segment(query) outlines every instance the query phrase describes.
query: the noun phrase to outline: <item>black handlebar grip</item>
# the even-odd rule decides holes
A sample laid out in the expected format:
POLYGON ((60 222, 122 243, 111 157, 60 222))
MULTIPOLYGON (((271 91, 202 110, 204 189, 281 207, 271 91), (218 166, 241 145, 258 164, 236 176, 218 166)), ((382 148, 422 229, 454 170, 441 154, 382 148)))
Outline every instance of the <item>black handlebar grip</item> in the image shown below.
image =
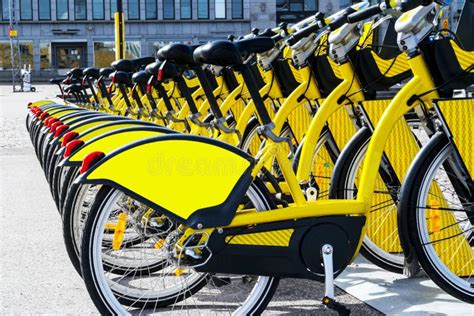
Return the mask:
POLYGON ((293 45, 303 38, 304 38, 318 31, 320 26, 316 23, 315 23, 300 30, 296 32, 289 37, 287 41, 288 45, 292 46, 293 45))
POLYGON ((400 8, 402 12, 405 12, 413 9, 417 7, 422 5, 425 6, 430 4, 434 1, 430 0, 406 0, 408 1, 404 1, 400 4, 400 8))
POLYGON ((332 31, 337 29, 343 25, 347 23, 347 17, 348 16, 344 15, 342 16, 341 16, 330 23, 328 25, 330 29, 332 31))
POLYGON ((281 40, 282 39, 284 38, 280 35, 282 34, 277 34, 271 37, 275 43, 281 40))
POLYGON ((350 23, 355 23, 372 17, 382 12, 382 11, 379 5, 377 4, 378 5, 374 5, 362 10, 347 16, 347 22, 350 23))
POLYGON ((347 16, 349 15, 357 12, 354 8, 350 7, 347 7, 341 16, 330 23, 328 25, 329 29, 333 31, 337 29, 343 25, 347 23, 347 16))

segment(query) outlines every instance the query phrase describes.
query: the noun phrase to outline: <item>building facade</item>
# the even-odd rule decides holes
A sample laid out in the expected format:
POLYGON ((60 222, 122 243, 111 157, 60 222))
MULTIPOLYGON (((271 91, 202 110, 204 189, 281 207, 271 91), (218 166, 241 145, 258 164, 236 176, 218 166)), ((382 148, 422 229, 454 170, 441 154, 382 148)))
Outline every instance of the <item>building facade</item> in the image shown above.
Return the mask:
MULTIPOLYGON (((114 33, 113 14, 116 9, 116 0, 16 0, 17 4, 18 36, 22 53, 22 64, 31 65, 33 72, 33 80, 61 74, 73 67, 108 66, 114 58, 114 33)), ((125 15, 127 57, 153 56, 159 48, 167 43, 177 41, 189 43, 196 43, 225 38, 230 34, 240 35, 248 33, 253 28, 264 28, 276 25, 276 0, 267 1, 257 0, 123 0, 125 15)), ((0 0, 1 8, 0 31, 2 35, 0 39, 0 78, 9 81, 11 74, 9 31, 9 0, 0 0)))
MULTIPOLYGON (((15 1, 18 37, 22 54, 22 64, 31 65, 34 82, 67 72, 71 67, 108 66, 114 58, 114 31, 113 14, 116 9, 116 0, 0 0, 0 80, 7 81, 11 79, 11 69, 9 33, 9 1, 15 1)), ((330 14, 351 4, 351 0, 123 0, 125 14, 127 57, 153 56, 159 48, 167 43, 177 41, 189 43, 196 43, 225 38, 230 34, 239 35, 249 33, 254 27, 262 29, 275 26, 281 21, 294 22, 320 11, 330 14)))

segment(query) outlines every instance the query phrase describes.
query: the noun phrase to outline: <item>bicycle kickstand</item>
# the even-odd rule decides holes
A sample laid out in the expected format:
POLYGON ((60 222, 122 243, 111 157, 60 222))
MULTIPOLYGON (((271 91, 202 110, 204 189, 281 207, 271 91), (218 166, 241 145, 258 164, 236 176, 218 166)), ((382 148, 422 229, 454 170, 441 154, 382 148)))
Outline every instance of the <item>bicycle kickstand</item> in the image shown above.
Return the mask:
POLYGON ((333 248, 330 244, 326 244, 321 248, 322 252, 324 268, 325 276, 325 295, 321 303, 328 308, 335 311, 340 315, 350 315, 350 310, 343 305, 337 302, 334 298, 334 285, 333 262, 333 248))

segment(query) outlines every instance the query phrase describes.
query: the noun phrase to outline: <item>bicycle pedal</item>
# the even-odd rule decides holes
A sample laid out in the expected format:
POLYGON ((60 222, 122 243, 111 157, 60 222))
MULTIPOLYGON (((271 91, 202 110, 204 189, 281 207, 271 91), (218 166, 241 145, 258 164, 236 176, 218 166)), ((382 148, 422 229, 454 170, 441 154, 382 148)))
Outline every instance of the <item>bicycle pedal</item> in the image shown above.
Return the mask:
POLYGON ((326 296, 326 297, 323 298, 322 303, 324 305, 328 308, 337 312, 339 316, 340 315, 350 315, 350 309, 346 308, 345 306, 333 299, 326 296))
POLYGON ((231 283, 231 281, 230 277, 219 277, 213 276, 211 280, 216 287, 221 287, 227 285, 231 283))

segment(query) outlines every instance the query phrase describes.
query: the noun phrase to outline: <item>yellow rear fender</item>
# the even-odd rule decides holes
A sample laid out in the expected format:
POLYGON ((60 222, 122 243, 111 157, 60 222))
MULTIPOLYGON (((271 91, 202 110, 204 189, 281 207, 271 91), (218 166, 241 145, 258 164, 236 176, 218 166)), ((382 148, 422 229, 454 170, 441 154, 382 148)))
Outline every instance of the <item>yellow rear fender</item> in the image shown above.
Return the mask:
POLYGON ((236 210, 252 181, 251 171, 255 163, 252 157, 237 148, 217 140, 193 135, 170 134, 138 141, 120 148, 110 153, 84 172, 76 181, 80 183, 104 184, 119 189, 133 198, 159 211, 182 224, 198 229, 222 226, 228 225, 234 217, 236 210))
MULTIPOLYGON (((119 125, 112 125, 116 129, 111 131, 108 127, 102 128, 95 128, 93 132, 85 132, 75 138, 80 140, 85 143, 74 149, 70 155, 61 162, 58 166, 80 166, 85 156, 92 152, 98 151, 107 154, 121 147, 132 143, 136 141, 167 134, 175 133, 175 132, 166 128, 154 125, 145 125, 139 126, 138 124, 134 126, 129 124, 123 124, 119 125), (102 131, 102 134, 94 133, 97 131, 102 131), (90 138, 91 135, 95 135, 95 137, 90 138), (108 132, 104 131, 108 129, 108 132)), ((63 154, 65 148, 64 146, 58 154, 63 154)), ((105 124, 110 126, 110 124, 105 124)))

